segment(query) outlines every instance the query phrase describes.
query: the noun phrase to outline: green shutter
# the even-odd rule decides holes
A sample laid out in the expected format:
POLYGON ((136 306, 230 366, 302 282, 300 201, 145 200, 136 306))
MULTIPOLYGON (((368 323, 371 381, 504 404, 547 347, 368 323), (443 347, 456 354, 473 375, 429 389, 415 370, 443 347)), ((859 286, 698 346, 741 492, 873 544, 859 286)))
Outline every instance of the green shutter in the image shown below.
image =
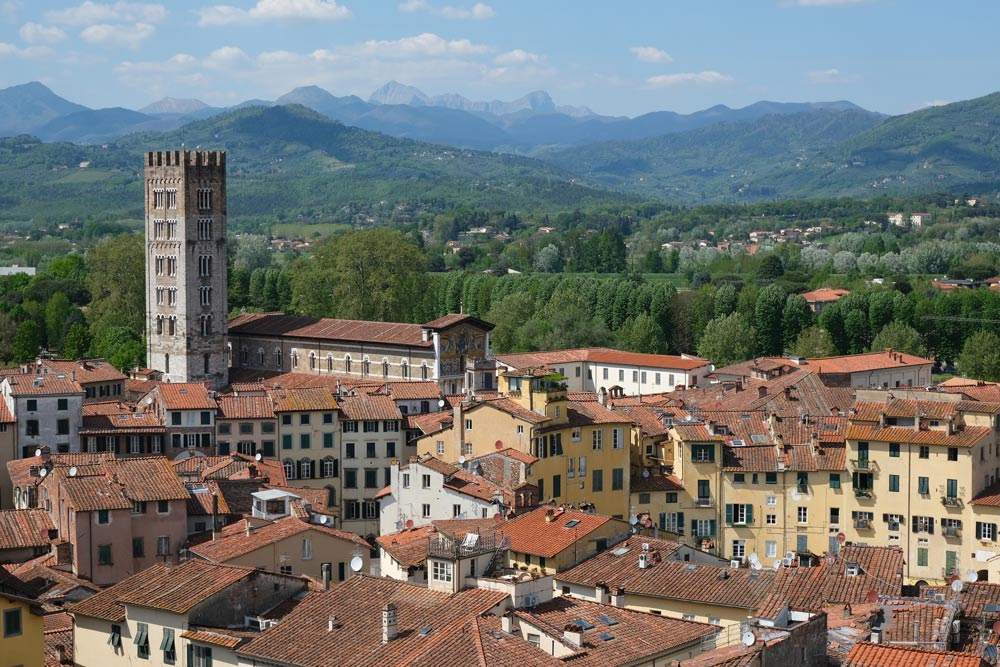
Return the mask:
POLYGON ((746 504, 746 522, 749 526, 753 524, 753 506, 750 504, 746 504))
POLYGON ((717 521, 713 519, 711 520, 710 521, 710 535, 711 537, 715 537, 717 533, 717 521))
MULTIPOLYGON (((684 512, 677 512, 677 526, 679 534, 683 534, 684 526, 684 512)), ((692 535, 694 535, 694 531, 692 531, 692 535)))
POLYGON ((732 525, 733 521, 733 504, 726 504, 725 509, 725 521, 727 525, 732 525))
POLYGON ((194 663, 193 646, 189 641, 187 648, 187 663, 188 667, 192 667, 194 663))
POLYGON ((204 664, 205 667, 212 667, 212 657, 211 648, 204 648, 204 655, 205 659, 204 664))

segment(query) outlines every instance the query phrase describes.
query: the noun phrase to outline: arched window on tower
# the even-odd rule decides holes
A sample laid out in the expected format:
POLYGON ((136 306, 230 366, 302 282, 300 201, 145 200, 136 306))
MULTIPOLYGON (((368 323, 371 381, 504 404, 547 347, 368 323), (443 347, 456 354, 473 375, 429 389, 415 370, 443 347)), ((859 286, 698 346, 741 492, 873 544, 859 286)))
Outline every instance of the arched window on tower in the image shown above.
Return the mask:
POLYGON ((275 368, 280 370, 282 366, 282 357, 280 348, 275 348, 274 353, 274 358, 275 368))
POLYGON ((409 379, 409 369, 408 360, 402 360, 400 365, 401 367, 401 377, 405 379, 409 379))
POLYGON ((212 334, 212 314, 206 315, 201 315, 201 332, 203 336, 208 336, 212 334))
POLYGON ((168 320, 168 335, 174 336, 176 332, 176 317, 172 316, 168 320))
POLYGON ((164 318, 161 316, 157 316, 156 321, 156 334, 161 336, 164 332, 164 318))
POLYGON ((362 362, 362 376, 368 376, 370 372, 370 359, 365 355, 362 362))
POLYGON ((328 354, 326 358, 327 371, 332 373, 333 369, 334 363, 332 354, 328 354))
POLYGON ((310 352, 309 357, 309 366, 310 370, 316 370, 316 356, 314 352, 310 352))
POLYGON ((257 352, 258 362, 259 367, 263 368, 265 361, 265 353, 264 348, 260 347, 257 352))
POLYGON ((428 367, 426 363, 427 362, 422 362, 421 367, 421 376, 422 380, 427 380, 428 378, 428 367))
POLYGON ((240 363, 242 367, 248 365, 248 349, 245 345, 241 346, 240 353, 240 363))
POLYGON ((298 353, 296 350, 292 350, 290 354, 291 362, 291 368, 298 368, 298 353))
POLYGON ((204 371, 203 371, 206 375, 210 373, 210 354, 207 353, 203 355, 204 367, 204 371))
POLYGON ((164 358, 164 372, 169 374, 170 370, 170 355, 165 353, 164 358))
POLYGON ((382 363, 382 373, 384 378, 387 378, 389 374, 389 361, 385 358, 383 358, 382 363))
POLYGON ((347 354, 344 359, 344 367, 345 373, 351 373, 351 368, 352 362, 351 355, 347 354))

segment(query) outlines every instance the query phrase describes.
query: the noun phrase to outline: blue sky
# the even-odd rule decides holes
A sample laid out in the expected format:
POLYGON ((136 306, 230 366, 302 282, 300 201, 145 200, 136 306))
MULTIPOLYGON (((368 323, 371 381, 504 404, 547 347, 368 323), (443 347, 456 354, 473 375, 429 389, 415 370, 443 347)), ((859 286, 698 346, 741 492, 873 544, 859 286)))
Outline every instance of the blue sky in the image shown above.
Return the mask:
POLYGON ((989 0, 675 0, 606 2, 553 0, 224 0, 217 4, 184 0, 157 2, 0 0, 0 88, 38 79, 66 98, 94 107, 119 106, 138 108, 163 96, 194 97, 220 107, 252 98, 272 99, 299 85, 318 85, 337 95, 355 94, 364 98, 390 78, 418 87, 429 94, 456 92, 472 99, 513 99, 531 90, 546 89, 558 104, 585 105, 599 113, 630 116, 661 109, 689 112, 717 104, 743 106, 759 100, 804 101, 847 99, 873 110, 898 114, 928 105, 980 96, 1000 89, 995 63, 1000 62, 1000 42, 993 33, 1000 20, 1000 2, 989 0))

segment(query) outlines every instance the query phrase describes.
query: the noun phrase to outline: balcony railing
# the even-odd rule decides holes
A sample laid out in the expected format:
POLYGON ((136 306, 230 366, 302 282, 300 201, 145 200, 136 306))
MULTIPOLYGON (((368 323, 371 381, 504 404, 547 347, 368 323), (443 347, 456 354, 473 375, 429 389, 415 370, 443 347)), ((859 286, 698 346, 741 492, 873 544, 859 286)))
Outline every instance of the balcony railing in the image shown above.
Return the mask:
POLYGON ((872 520, 868 519, 858 518, 854 520, 854 525, 855 529, 860 530, 868 530, 872 529, 872 520))
POLYGON ((961 537, 962 533, 961 527, 953 526, 947 526, 942 529, 942 532, 945 537, 957 538, 961 537))
POLYGON ((868 459, 856 459, 851 461, 852 469, 856 471, 865 472, 878 472, 878 466, 876 461, 868 459))
POLYGON ((713 501, 711 497, 698 497, 696 500, 696 507, 713 507, 713 501))
POLYGON ((854 493, 856 498, 873 499, 874 497, 874 493, 873 489, 867 488, 855 488, 854 493))
POLYGON ((941 500, 943 505, 947 507, 962 507, 962 501, 960 498, 952 496, 942 496, 941 500))
POLYGON ((428 556, 449 559, 465 558, 509 548, 510 544, 509 538, 502 533, 498 531, 480 534, 474 533, 467 534, 463 539, 455 540, 442 536, 428 539, 428 556))

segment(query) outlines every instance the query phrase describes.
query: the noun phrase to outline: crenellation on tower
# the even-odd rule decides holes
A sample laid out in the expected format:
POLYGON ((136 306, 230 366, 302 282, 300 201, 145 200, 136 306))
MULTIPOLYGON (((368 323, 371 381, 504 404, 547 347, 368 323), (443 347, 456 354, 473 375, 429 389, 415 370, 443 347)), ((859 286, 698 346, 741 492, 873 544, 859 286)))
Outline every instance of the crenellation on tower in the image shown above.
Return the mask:
POLYGON ((145 163, 147 328, 148 365, 163 372, 165 379, 176 382, 207 382, 216 388, 228 382, 228 345, 227 330, 228 302, 226 271, 226 229, 227 219, 225 153, 220 151, 158 151, 146 153, 145 163))

